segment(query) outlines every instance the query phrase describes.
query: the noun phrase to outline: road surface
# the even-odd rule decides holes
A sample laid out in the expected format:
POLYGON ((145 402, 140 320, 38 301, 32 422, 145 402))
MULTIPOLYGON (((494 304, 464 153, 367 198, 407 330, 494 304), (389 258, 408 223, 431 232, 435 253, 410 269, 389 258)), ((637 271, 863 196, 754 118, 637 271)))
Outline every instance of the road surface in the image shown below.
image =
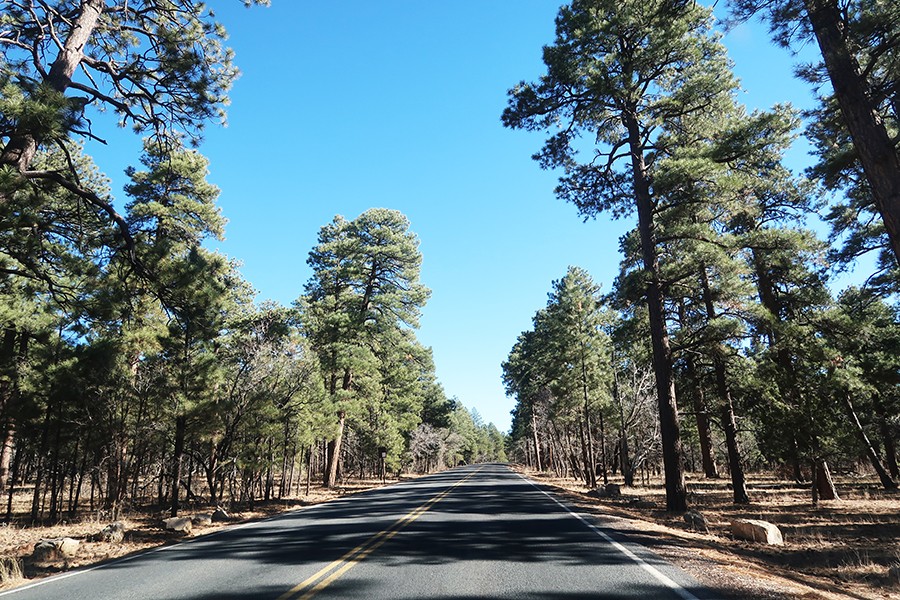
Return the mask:
POLYGON ((269 599, 273 600, 340 599, 441 599, 486 598, 509 599, 710 599, 714 596, 685 574, 644 549, 624 541, 589 518, 575 514, 552 495, 501 465, 473 465, 294 511, 267 520, 234 527, 98 567, 67 573, 0 595, 1 600, 59 599, 66 600, 188 599, 193 600, 269 599))

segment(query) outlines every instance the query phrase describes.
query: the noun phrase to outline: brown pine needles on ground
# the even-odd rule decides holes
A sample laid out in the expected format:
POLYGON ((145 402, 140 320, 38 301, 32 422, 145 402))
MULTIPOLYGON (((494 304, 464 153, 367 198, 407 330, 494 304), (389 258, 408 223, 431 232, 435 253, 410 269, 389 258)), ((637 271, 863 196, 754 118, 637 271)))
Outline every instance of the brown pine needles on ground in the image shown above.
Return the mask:
MULTIPOLYGON (((581 482, 527 471, 534 480, 559 488, 579 508, 613 519, 612 527, 626 530, 629 536, 686 569, 703 583, 733 598, 900 598, 900 584, 890 570, 900 565, 900 495, 882 490, 876 477, 835 477, 841 501, 826 501, 813 508, 808 488, 770 476, 752 475, 747 478, 752 505, 734 505, 728 477, 715 480, 694 476, 688 478, 689 504, 707 518, 711 531, 707 534, 691 531, 681 515, 666 513, 663 481, 654 481, 646 487, 622 488, 622 498, 593 498, 581 482), (760 519, 777 524, 785 537, 785 546, 767 546, 731 539, 730 522, 736 518, 760 519), (635 499, 654 504, 654 508, 635 507, 635 499)), ((621 477, 609 481, 621 484, 621 477)))

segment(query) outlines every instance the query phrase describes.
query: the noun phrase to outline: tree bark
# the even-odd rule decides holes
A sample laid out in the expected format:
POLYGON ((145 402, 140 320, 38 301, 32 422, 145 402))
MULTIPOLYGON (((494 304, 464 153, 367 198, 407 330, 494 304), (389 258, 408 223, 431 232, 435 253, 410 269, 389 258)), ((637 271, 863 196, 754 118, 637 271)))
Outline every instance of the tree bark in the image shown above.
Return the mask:
POLYGON ((324 486, 329 488, 335 486, 337 481, 339 459, 340 455, 343 432, 346 414, 343 410, 338 413, 338 429, 334 439, 328 442, 328 451, 327 462, 325 471, 324 486))
POLYGON ((691 383, 692 391, 692 398, 701 453, 701 457, 705 478, 718 479, 719 474, 713 453, 712 437, 710 421, 703 390, 698 377, 694 360, 689 354, 685 359, 687 377, 691 383))
POLYGON ((173 517, 177 516, 180 507, 179 502, 179 498, 181 475, 186 429, 186 415, 180 414, 176 417, 175 440, 173 459, 172 479, 172 492, 170 514, 173 517))
POLYGON ((586 422, 587 417, 585 413, 584 418, 579 419, 579 431, 581 446, 582 458, 584 470, 584 479, 585 485, 591 489, 596 488, 596 472, 594 467, 593 458, 590 453, 586 430, 589 426, 586 422))
POLYGON ((644 156, 643 143, 637 122, 632 113, 624 115, 624 123, 628 133, 631 156, 633 186, 637 211, 643 263, 647 278, 646 295, 649 317, 654 372, 656 377, 657 399, 659 413, 665 481, 667 511, 680 512, 687 511, 687 495, 684 472, 684 461, 672 365, 672 358, 665 317, 664 300, 659 278, 659 268, 655 237, 653 231, 653 204, 644 156))
MULTIPOLYGON (((71 83, 74 74, 83 59, 86 45, 97 26, 100 16, 106 5, 105 0, 86 0, 81 3, 81 7, 72 24, 72 29, 43 82, 60 93, 64 93, 71 83)), ((18 131, 12 136, 0 155, 0 165, 11 165, 21 172, 29 168, 41 140, 31 131, 18 131)))
POLYGON ((816 459, 814 462, 814 473, 812 485, 813 493, 813 503, 817 504, 818 500, 840 500, 831 475, 827 462, 823 459, 816 459))
MULTIPOLYGON (((728 385, 723 359, 717 353, 721 348, 717 347, 712 349, 716 355, 712 356, 717 389, 722 405, 722 423, 725 435, 728 454, 730 475, 732 480, 733 500, 735 504, 747 504, 751 502, 746 489, 746 480, 741 462, 740 451, 737 441, 737 429, 733 406, 731 391, 728 385)), ((717 316, 712 298, 706 266, 701 264, 701 280, 704 303, 707 315, 708 321, 714 320, 717 316)))
POLYGON ((881 440, 884 446, 887 465, 891 477, 896 480, 900 478, 900 470, 897 463, 896 448, 894 437, 890 427, 884 405, 880 398, 876 395, 873 400, 877 415, 881 440))
POLYGON ((305 495, 309 496, 310 492, 311 482, 312 460, 313 444, 311 444, 307 450, 306 471, 306 482, 305 495))
POLYGON ((844 406, 848 413, 848 416, 853 424, 865 449, 867 455, 885 490, 897 490, 897 484, 891 477, 883 465, 877 453, 871 443, 861 423, 853 406, 849 393, 843 392, 841 394, 844 406))
POLYGON ((614 368, 613 373, 613 398, 619 410, 620 422, 620 465, 624 480, 624 484, 629 487, 633 487, 634 483, 634 470, 631 463, 630 450, 628 442, 628 433, 625 420, 624 412, 624 408, 622 404, 618 382, 618 373, 614 368))
POLYGON ((900 155, 882 119, 872 101, 868 85, 861 72, 858 62, 848 46, 841 17, 841 10, 836 0, 804 0, 808 18, 818 43, 840 109, 858 155, 876 206, 881 216, 896 259, 900 265, 900 155))
POLYGON ((536 418, 534 412, 534 403, 532 400, 531 413, 531 427, 533 439, 535 460, 536 462, 535 466, 538 472, 543 471, 543 468, 538 435, 536 418))

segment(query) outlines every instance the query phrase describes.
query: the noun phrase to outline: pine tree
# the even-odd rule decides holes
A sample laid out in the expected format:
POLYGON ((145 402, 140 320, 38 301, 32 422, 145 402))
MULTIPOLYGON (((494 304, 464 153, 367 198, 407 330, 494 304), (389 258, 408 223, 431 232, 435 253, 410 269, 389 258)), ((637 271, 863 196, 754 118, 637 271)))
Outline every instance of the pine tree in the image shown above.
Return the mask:
POLYGON ((715 114, 720 103, 729 101, 736 86, 722 46, 712 32, 709 10, 689 3, 582 0, 562 8, 557 19, 557 41, 543 50, 547 73, 537 84, 522 83, 510 92, 510 101, 502 119, 506 126, 531 130, 556 130, 536 157, 544 168, 561 168, 565 171, 556 195, 574 203, 586 217, 607 210, 618 216, 636 211, 653 350, 666 477, 667 508, 676 512, 687 507, 679 423, 664 295, 659 276, 659 246, 654 189, 659 157, 665 157, 670 149, 660 144, 660 136, 670 120, 690 115, 715 114), (589 134, 597 142, 588 161, 578 162, 579 135, 589 134))
POLYGON ((386 209, 369 209, 351 222, 339 216, 320 230, 318 243, 307 260, 314 272, 302 301, 309 336, 321 361, 327 393, 334 405, 337 418, 336 432, 329 442, 325 483, 328 487, 335 485, 339 468, 342 437, 348 413, 360 410, 361 391, 378 392, 377 342, 401 329, 417 327, 420 310, 430 293, 419 281, 421 258, 416 237, 409 229, 409 222, 400 212, 386 209))

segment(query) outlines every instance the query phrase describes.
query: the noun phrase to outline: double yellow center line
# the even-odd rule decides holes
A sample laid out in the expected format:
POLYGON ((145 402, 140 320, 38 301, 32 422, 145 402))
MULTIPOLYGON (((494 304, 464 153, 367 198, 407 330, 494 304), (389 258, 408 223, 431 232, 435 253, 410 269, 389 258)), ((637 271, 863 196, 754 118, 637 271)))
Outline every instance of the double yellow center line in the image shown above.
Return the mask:
POLYGON ((399 519, 388 528, 376 534, 338 559, 323 568, 290 590, 280 596, 277 600, 288 600, 294 598, 298 600, 306 600, 313 597, 363 560, 378 548, 448 495, 457 487, 475 475, 481 469, 479 468, 457 482, 449 488, 399 519))

